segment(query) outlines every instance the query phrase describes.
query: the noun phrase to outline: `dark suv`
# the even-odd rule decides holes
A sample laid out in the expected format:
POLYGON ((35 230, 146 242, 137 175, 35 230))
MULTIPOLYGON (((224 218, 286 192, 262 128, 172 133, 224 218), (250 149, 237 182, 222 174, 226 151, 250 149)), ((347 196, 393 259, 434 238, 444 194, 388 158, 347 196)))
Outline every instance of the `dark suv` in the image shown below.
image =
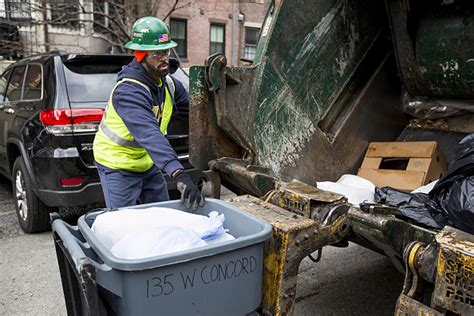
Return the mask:
MULTIPOLYGON (((124 55, 81 55, 61 53, 49 53, 28 58, 11 65, 5 70, 0 81, 0 172, 12 180, 18 218, 21 228, 28 233, 44 231, 49 228, 49 212, 58 208, 81 210, 104 205, 103 197, 97 172, 93 160, 92 143, 111 91, 116 81, 116 74, 124 65, 131 61, 132 56, 124 55)), ((186 169, 197 183, 203 175, 188 163, 188 113, 175 113, 169 127, 169 139, 186 169)), ((168 178, 170 191, 177 188, 168 178)))

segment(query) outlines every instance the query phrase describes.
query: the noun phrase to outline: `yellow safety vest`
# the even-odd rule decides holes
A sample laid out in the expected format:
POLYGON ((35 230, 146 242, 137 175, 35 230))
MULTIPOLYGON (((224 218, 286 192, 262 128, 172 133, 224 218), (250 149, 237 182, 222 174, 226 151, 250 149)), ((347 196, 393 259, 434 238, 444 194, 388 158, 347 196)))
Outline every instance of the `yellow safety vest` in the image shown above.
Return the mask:
MULTIPOLYGON (((140 81, 130 78, 123 78, 114 87, 111 94, 100 126, 93 143, 93 151, 95 160, 99 163, 112 169, 117 169, 135 172, 144 172, 148 170, 153 166, 153 162, 147 151, 136 142, 121 118, 116 112, 112 102, 113 93, 120 84, 127 81, 135 83, 142 86, 151 94, 149 87, 140 81)), ((153 105, 152 109, 160 125, 161 132, 165 135, 167 134, 167 128, 172 115, 175 86, 171 78, 167 75, 166 79, 167 85, 165 89, 166 96, 162 111, 160 111, 160 105, 153 105)))

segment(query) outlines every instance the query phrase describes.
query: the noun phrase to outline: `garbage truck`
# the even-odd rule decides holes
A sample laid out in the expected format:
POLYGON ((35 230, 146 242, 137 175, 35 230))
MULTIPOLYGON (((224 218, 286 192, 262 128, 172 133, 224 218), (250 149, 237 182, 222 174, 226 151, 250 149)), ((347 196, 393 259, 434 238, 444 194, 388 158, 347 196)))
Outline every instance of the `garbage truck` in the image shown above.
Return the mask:
MULTIPOLYGON (((291 315, 294 311, 298 270, 302 259, 308 256, 317 263, 327 246, 345 247, 351 241, 386 256, 406 277, 394 312, 398 315, 474 315, 474 237, 471 231, 450 225, 434 228, 419 224, 400 216, 398 207, 381 202, 358 205, 349 203, 346 196, 317 188, 317 181, 335 181, 344 174, 357 174, 371 142, 435 142, 451 167, 456 160, 456 148, 474 129, 474 3, 462 0, 357 0, 316 0, 308 1, 274 0, 270 5, 262 28, 253 64, 245 66, 230 66, 222 53, 210 56, 203 65, 190 68, 191 105, 190 136, 190 159, 193 165, 205 171, 212 183, 214 197, 219 197, 220 184, 237 193, 231 204, 272 224, 272 236, 265 244, 261 312, 266 315, 291 315)), ((472 215, 474 193, 468 190, 464 197, 466 216, 472 215)), ((409 212, 417 213, 418 209, 414 206, 409 212)))

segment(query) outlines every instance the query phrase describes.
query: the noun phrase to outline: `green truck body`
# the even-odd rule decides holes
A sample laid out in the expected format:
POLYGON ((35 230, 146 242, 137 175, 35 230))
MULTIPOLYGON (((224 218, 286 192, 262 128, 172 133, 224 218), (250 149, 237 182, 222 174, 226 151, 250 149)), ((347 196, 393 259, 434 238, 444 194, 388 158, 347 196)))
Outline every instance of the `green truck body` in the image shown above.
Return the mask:
POLYGON ((431 1, 389 0, 325 0, 303 1, 279 0, 271 3, 262 28, 256 55, 252 65, 245 67, 229 67, 224 55, 216 54, 207 59, 204 66, 191 68, 190 160, 197 167, 207 172, 215 187, 215 197, 221 183, 240 195, 232 201, 240 207, 271 222, 274 228, 273 238, 267 243, 262 310, 264 314, 292 314, 298 267, 303 258, 328 245, 344 246, 351 241, 388 256, 397 268, 406 274, 405 285, 397 304, 396 314, 474 314, 474 236, 449 227, 438 231, 411 224, 396 217, 396 209, 380 205, 373 205, 364 210, 349 204, 344 196, 316 189, 316 181, 337 180, 342 174, 357 173, 370 141, 436 141, 449 162, 454 159, 453 151, 459 140, 474 130, 474 6, 470 1, 449 0, 431 1))

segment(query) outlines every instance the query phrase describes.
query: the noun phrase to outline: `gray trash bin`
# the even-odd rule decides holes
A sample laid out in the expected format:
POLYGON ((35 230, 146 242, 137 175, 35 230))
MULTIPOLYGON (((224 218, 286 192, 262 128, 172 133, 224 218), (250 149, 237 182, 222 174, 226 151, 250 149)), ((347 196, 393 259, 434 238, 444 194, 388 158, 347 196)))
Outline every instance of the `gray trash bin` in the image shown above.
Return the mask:
MULTIPOLYGON (((199 210, 197 214, 206 215, 212 211, 216 211, 225 215, 224 227, 237 239, 190 250, 141 260, 125 260, 116 257, 97 240, 91 230, 94 219, 102 212, 92 212, 81 217, 78 222, 78 228, 69 225, 58 219, 53 221, 53 230, 59 237, 78 268, 82 262, 92 263, 95 268, 95 278, 100 298, 109 312, 122 315, 244 315, 256 309, 260 305, 263 267, 263 242, 271 236, 272 228, 270 224, 247 213, 242 211, 231 204, 218 200, 208 199, 204 208, 199 210), (77 238, 78 231, 83 238, 77 238)), ((178 200, 130 207, 136 209, 157 206, 185 210, 178 200)))

